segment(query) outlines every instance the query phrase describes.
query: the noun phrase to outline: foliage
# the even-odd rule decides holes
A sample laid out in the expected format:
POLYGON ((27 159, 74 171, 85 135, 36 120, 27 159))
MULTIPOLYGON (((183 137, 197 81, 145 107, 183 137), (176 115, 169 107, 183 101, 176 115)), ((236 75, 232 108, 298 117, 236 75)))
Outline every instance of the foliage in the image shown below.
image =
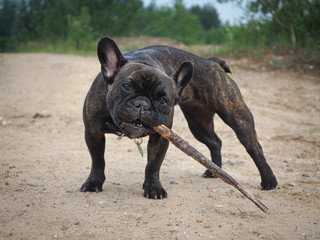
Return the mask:
POLYGON ((209 30, 213 28, 219 28, 221 25, 221 21, 220 21, 218 13, 215 7, 212 5, 208 3, 201 7, 197 5, 191 7, 191 13, 198 15, 202 25, 205 30, 209 30))
POLYGON ((188 44, 196 43, 199 39, 199 36, 202 34, 203 30, 202 26, 199 21, 198 16, 189 12, 185 10, 181 0, 175 1, 174 8, 164 7, 150 11, 145 12, 146 19, 150 20, 149 22, 141 32, 144 35, 151 36, 155 36, 169 38, 188 44))
MULTIPOLYGON (((297 46, 304 48, 315 48, 319 50, 320 44, 320 32, 319 27, 320 19, 320 0, 251 0, 247 4, 247 10, 252 13, 256 13, 264 15, 260 19, 263 23, 264 28, 268 30, 268 34, 269 42, 278 43, 288 45, 287 43, 291 41, 291 47, 295 49, 297 46), (288 31, 283 34, 283 30, 288 31)), ((217 0, 220 2, 235 2, 239 5, 243 4, 243 0, 217 0)))
POLYGON ((16 10, 17 6, 15 2, 13 1, 7 0, 3 0, 2 2, 1 0, 0 17, 0 51, 11 50, 14 48, 15 35, 16 35, 17 28, 16 23, 17 25, 17 17, 16 10))
MULTIPOLYGON (((142 0, 0 0, 0 52, 9 51, 14 51, 22 45, 29 49, 38 46, 43 49, 39 43, 47 44, 48 48, 55 46, 62 50, 64 49, 86 50, 94 46, 97 39, 102 36, 107 35, 112 37, 133 36, 151 36, 162 37, 182 42, 186 44, 213 44, 222 46, 226 49, 234 48, 245 49, 263 48, 276 46, 287 47, 295 46, 313 51, 320 51, 320 0, 250 0, 247 9, 252 13, 260 13, 260 17, 252 19, 248 18, 246 22, 237 25, 221 24, 218 13, 213 5, 193 6, 189 9, 185 8, 182 0, 175 0, 173 6, 158 7, 153 3, 146 7, 143 6, 142 0), (292 39, 296 39, 293 45, 292 39), (283 28, 284 24, 288 28, 283 28)), ((221 2, 236 2, 240 4, 244 0, 217 0, 221 2)))
MULTIPOLYGON (((156 36, 164 37, 176 40, 189 44, 197 42, 204 31, 198 15, 185 8, 182 0, 176 0, 173 7, 166 7, 158 8, 154 6, 144 8, 141 0, 35 0, 0 0, 0 15, 1 51, 6 51, 11 50, 19 44, 23 44, 33 41, 43 41, 51 44, 67 40, 74 45, 76 49, 83 48, 90 40, 98 38, 103 35, 116 36, 133 36, 137 35, 156 36)), ((210 10, 215 10, 212 6, 210 10)))
POLYGON ((71 40, 74 44, 75 42, 75 48, 78 50, 87 48, 88 44, 92 41, 93 32, 91 27, 90 25, 91 19, 87 7, 82 7, 80 16, 77 17, 69 15, 67 16, 68 24, 68 30, 69 40, 71 40))

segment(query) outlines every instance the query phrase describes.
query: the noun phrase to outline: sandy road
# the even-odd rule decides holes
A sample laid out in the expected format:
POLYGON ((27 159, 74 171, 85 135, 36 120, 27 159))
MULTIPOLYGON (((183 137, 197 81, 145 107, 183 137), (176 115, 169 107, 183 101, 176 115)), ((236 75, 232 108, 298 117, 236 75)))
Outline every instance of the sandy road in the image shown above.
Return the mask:
MULTIPOLYGON (((167 199, 155 201, 143 198, 142 186, 146 157, 141 158, 133 140, 107 135, 106 172, 107 179, 101 193, 81 193, 79 188, 89 173, 90 159, 84 142, 81 109, 85 95, 93 79, 99 70, 98 60, 94 57, 86 57, 50 54, 0 54, 0 63, 0 239, 7 239, 282 239, 320 239, 320 81, 314 77, 308 77, 288 72, 249 71, 239 67, 232 67, 232 76, 238 83, 248 105, 255 117, 257 132, 266 156, 278 179, 279 187, 272 191, 261 191, 259 174, 254 164, 229 128, 217 117, 215 121, 215 128, 223 143, 223 168, 271 209, 267 215, 263 213, 234 189, 218 179, 201 179, 203 167, 174 147, 170 147, 161 170, 161 180, 169 195, 167 199)), ((178 107, 173 130, 208 156, 208 149, 193 138, 178 107)), ((141 145, 146 152, 147 137, 141 145)))

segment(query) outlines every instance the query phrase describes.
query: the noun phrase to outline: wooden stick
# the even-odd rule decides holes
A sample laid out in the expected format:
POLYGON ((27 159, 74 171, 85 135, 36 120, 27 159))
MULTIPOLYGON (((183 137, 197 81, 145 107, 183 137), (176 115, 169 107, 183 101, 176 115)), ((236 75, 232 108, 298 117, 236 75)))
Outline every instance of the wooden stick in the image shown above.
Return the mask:
POLYGON ((222 169, 215 164, 198 151, 187 142, 169 129, 163 125, 151 127, 163 137, 172 143, 178 148, 185 153, 193 158, 197 161, 204 166, 214 174, 225 182, 233 186, 237 189, 249 199, 258 207, 264 212, 267 212, 268 208, 264 204, 258 200, 248 191, 243 187, 232 177, 222 169))

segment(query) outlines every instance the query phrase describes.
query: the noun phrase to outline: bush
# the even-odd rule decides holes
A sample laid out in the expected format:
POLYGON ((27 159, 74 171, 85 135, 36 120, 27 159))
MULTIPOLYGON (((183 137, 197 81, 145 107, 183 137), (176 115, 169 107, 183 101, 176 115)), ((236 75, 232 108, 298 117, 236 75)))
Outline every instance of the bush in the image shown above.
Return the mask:
POLYGON ((83 49, 83 50, 88 49, 88 44, 92 41, 93 37, 93 32, 91 27, 90 24, 91 19, 88 10, 88 8, 84 7, 82 7, 80 16, 76 17, 75 17, 68 15, 67 19, 68 21, 68 27, 69 31, 68 34, 69 40, 75 46, 76 50, 83 49))

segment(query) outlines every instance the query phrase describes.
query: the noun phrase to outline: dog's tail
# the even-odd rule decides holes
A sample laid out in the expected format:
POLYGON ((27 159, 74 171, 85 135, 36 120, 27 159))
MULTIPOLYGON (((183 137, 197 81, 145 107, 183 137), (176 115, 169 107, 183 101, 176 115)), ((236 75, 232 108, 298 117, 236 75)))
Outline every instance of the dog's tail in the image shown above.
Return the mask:
POLYGON ((221 59, 216 57, 211 57, 207 58, 208 60, 218 63, 223 69, 226 73, 231 73, 231 71, 229 67, 224 60, 221 59))

